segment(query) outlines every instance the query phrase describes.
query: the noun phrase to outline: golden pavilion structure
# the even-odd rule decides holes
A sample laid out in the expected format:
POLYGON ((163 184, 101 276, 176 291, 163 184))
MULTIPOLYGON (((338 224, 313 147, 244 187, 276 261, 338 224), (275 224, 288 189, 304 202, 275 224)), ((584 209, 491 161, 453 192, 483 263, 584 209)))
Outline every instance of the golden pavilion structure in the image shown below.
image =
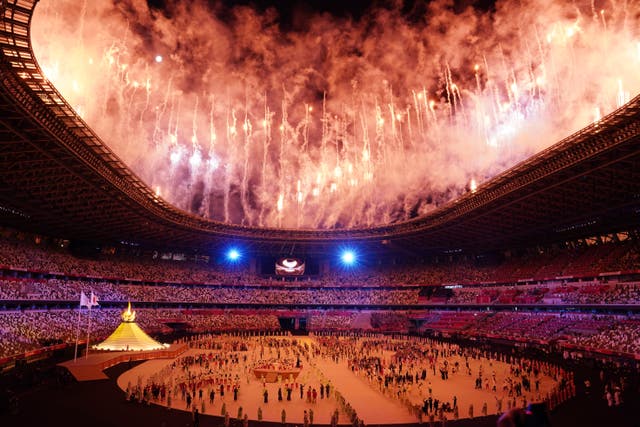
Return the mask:
POLYGON ((129 302, 126 310, 122 314, 122 321, 113 333, 109 337, 99 344, 92 347, 98 350, 123 351, 145 351, 166 349, 169 345, 158 342, 152 338, 135 323, 136 312, 131 310, 131 303, 129 302))

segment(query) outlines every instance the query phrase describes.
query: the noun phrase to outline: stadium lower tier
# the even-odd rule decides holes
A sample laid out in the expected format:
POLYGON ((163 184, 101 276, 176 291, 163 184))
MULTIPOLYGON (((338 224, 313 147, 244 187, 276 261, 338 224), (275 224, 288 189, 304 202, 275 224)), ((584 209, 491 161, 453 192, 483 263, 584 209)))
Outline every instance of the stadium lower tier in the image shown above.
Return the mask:
MULTIPOLYGON (((151 335, 177 333, 182 334, 228 332, 252 333, 275 332, 348 332, 353 331, 379 333, 407 332, 494 338, 515 341, 547 344, 551 342, 567 349, 581 349, 640 359, 640 316, 521 312, 453 311, 436 310, 416 311, 381 311, 269 310, 165 309, 138 309, 137 323, 151 335)), ((86 309, 0 311, 0 358, 15 357, 37 349, 56 344, 74 344, 78 339, 100 341, 109 335, 120 323, 121 309, 94 308, 90 311, 86 309)))

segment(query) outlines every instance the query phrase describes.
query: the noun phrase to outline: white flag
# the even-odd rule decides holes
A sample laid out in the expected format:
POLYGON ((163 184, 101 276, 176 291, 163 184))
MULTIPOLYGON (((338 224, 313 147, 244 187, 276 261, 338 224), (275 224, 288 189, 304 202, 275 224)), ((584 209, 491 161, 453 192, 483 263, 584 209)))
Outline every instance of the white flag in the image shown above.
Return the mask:
POLYGON ((89 307, 89 306, 91 302, 89 298, 83 291, 81 291, 80 300, 80 307, 89 307))

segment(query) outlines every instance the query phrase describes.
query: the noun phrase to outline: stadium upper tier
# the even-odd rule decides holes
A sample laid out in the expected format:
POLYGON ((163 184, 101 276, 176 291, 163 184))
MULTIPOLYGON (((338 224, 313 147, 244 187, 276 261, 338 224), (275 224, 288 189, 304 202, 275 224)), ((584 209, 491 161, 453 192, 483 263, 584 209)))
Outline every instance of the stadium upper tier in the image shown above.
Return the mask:
POLYGON ((280 253, 296 250, 297 254, 326 253, 342 241, 356 241, 368 250, 378 252, 419 253, 464 249, 492 249, 566 240, 591 233, 598 234, 637 227, 640 222, 640 143, 640 97, 636 97, 623 107, 454 201, 426 215, 407 221, 382 227, 324 230, 256 228, 219 223, 181 211, 160 198, 116 156, 75 112, 44 76, 34 57, 30 40, 31 17, 37 1, 11 0, 2 3, 0 29, 0 222, 13 227, 73 239, 107 242, 123 241, 164 246, 212 249, 223 247, 233 240, 244 240, 253 252, 280 253))

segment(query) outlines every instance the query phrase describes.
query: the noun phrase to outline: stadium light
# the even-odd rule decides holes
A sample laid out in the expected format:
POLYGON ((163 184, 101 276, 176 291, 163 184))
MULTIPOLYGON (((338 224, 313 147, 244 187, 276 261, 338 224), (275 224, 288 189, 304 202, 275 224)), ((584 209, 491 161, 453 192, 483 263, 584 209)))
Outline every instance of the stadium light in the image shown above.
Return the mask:
POLYGON ((354 251, 349 249, 342 251, 340 258, 344 266, 349 266, 353 265, 356 261, 356 255, 354 251))
POLYGON ((240 259, 241 258, 241 254, 237 249, 233 248, 227 252, 227 259, 230 261, 234 262, 240 259))

